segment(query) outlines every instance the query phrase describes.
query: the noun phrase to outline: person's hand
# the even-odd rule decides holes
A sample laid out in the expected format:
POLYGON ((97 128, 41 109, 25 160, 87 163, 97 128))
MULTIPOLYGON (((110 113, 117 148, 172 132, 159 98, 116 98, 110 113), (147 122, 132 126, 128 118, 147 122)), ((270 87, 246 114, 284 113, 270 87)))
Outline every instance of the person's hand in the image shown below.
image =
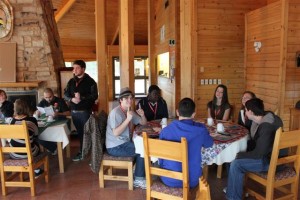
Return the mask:
POLYGON ((145 115, 144 112, 144 111, 141 107, 139 103, 138 106, 139 107, 138 110, 135 111, 142 117, 145 115))
POLYGON ((127 114, 127 120, 131 121, 133 117, 133 111, 130 110, 130 107, 128 107, 127 114))

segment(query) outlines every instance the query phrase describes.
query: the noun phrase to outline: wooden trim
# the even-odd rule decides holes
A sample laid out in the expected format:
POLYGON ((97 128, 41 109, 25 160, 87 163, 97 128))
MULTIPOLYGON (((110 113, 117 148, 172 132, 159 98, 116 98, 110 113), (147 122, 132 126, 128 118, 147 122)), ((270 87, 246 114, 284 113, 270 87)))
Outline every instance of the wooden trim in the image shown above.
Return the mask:
POLYGON ((115 45, 114 44, 116 40, 119 35, 120 30, 120 26, 117 26, 116 30, 112 39, 111 44, 111 45, 115 45))
POLYGON ((281 3, 281 22, 280 51, 280 67, 279 71, 281 71, 281 73, 279 73, 279 82, 280 90, 278 100, 278 114, 279 116, 283 115, 284 109, 285 94, 286 76, 286 71, 287 51, 287 45, 288 25, 288 16, 289 4, 289 0, 282 0, 281 3))
POLYGON ((34 88, 35 86, 35 88, 39 87, 39 84, 43 81, 36 81, 34 82, 23 82, 7 83, 0 83, 0 88, 14 88, 23 87, 25 88, 30 87, 34 88))
POLYGON ((55 16, 55 21, 58 22, 59 22, 60 19, 66 14, 76 1, 77 0, 70 0, 66 2, 60 9, 55 16))

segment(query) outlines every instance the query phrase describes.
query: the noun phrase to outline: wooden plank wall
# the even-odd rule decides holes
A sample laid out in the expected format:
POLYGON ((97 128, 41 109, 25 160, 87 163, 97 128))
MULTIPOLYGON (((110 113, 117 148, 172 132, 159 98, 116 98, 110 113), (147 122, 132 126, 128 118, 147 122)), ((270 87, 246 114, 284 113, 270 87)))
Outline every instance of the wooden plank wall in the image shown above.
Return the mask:
POLYGON ((202 117, 207 117, 207 103, 213 98, 213 94, 217 84, 209 85, 201 85, 201 79, 221 79, 222 83, 228 87, 229 99, 230 103, 236 106, 236 112, 238 112, 240 105, 240 98, 245 89, 245 85, 244 50, 245 18, 246 13, 266 5, 266 0, 221 0, 217 1, 209 0, 198 0, 198 25, 197 46, 198 50, 197 61, 197 78, 195 99, 197 107, 197 116, 202 117))
POLYGON ((284 111, 282 117, 284 121, 286 127, 288 126, 290 118, 290 108, 295 106, 296 102, 300 100, 300 67, 296 67, 296 63, 295 60, 296 56, 296 52, 300 52, 300 14, 299 16, 300 10, 300 4, 299 0, 289 0, 288 26, 287 41, 287 51, 286 74, 285 90, 284 99, 285 99, 284 106, 284 111))
POLYGON ((281 71, 280 61, 281 45, 281 2, 278 1, 267 6, 248 13, 246 19, 247 29, 245 46, 246 50, 245 61, 246 59, 246 79, 247 83, 246 88, 252 91, 260 98, 264 101, 265 109, 273 111, 278 110, 280 105, 280 97, 281 79, 280 75, 281 71), (262 46, 259 52, 255 52, 254 47, 254 42, 261 42, 262 46))
MULTIPOLYGON (((167 8, 165 5, 165 1, 161 0, 157 0, 155 6, 155 12, 156 16, 154 24, 155 24, 155 34, 154 38, 155 42, 154 54, 156 58, 159 54, 171 51, 170 50, 169 43, 169 39, 175 39, 176 58, 175 65, 177 70, 179 69, 178 65, 179 61, 178 46, 179 46, 178 33, 177 33, 179 25, 178 23, 179 11, 177 17, 176 13, 175 15, 179 1, 177 0, 169 0, 167 8), (165 28, 165 36, 163 40, 161 40, 161 33, 160 31, 163 25, 165 28)), ((176 87, 176 80, 171 81, 169 78, 158 76, 157 81, 157 85, 161 88, 163 97, 166 101, 168 105, 169 114, 171 117, 175 116, 176 100, 175 85, 176 87)), ((176 71, 177 75, 176 76, 180 78, 179 71, 176 71)), ((157 65, 156 68, 157 70, 157 65)))

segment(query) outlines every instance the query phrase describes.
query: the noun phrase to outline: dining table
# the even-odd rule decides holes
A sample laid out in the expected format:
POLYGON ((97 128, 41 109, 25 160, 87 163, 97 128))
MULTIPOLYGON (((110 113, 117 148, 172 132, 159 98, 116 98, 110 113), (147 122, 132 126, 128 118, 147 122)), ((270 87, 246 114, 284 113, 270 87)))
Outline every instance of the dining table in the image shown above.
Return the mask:
POLYGON ((59 167, 60 173, 64 173, 64 162, 63 149, 66 149, 66 157, 70 159, 70 144, 69 146, 70 140, 70 119, 66 118, 67 119, 56 119, 50 122, 46 120, 38 120, 39 134, 39 139, 42 140, 46 141, 55 142, 57 143, 57 151, 59 167))
MULTIPOLYGON (((210 134, 214 138, 214 143, 212 147, 206 148, 202 148, 201 155, 202 153, 202 160, 203 174, 207 177, 208 170, 207 166, 214 164, 218 165, 217 177, 221 178, 221 171, 223 163, 228 163, 232 162, 235 158, 238 152, 246 151, 247 146, 248 134, 249 130, 244 127, 233 122, 225 121, 214 120, 214 125, 208 126, 205 119, 197 119, 198 122, 205 124, 210 134), (224 127, 224 133, 217 133, 217 123, 222 123, 224 127)), ((133 141, 135 145, 135 152, 143 157, 144 155, 144 150, 143 143, 142 132, 146 132, 149 137, 155 138, 159 138, 159 128, 161 127, 159 119, 153 121, 147 122, 147 125, 138 125, 135 129, 133 136, 133 141)), ((151 158, 152 163, 158 160, 155 158, 151 158)), ((168 119, 168 124, 171 123, 172 119, 168 119)))

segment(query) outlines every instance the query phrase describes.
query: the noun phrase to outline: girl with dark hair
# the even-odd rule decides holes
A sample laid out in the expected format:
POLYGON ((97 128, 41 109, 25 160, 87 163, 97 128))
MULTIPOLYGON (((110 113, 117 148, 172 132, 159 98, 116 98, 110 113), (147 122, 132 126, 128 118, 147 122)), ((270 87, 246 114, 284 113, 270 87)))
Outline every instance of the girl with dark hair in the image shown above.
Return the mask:
POLYGON ((13 107, 13 103, 7 100, 7 96, 5 91, 0 89, 0 120, 1 118, 12 117, 14 112, 13 107))
POLYGON ((245 113, 245 103, 249 100, 255 98, 256 98, 256 96, 253 92, 249 91, 245 91, 243 94, 241 101, 242 105, 241 109, 239 113, 238 120, 238 124, 239 124, 245 127, 246 127, 249 131, 252 123, 252 122, 253 121, 249 120, 245 113))
POLYGON ((227 87, 226 86, 221 84, 220 86, 219 84, 215 90, 213 100, 211 101, 207 104, 208 112, 208 118, 212 118, 214 119, 228 121, 230 116, 230 109, 231 111, 230 105, 228 99, 227 87))

